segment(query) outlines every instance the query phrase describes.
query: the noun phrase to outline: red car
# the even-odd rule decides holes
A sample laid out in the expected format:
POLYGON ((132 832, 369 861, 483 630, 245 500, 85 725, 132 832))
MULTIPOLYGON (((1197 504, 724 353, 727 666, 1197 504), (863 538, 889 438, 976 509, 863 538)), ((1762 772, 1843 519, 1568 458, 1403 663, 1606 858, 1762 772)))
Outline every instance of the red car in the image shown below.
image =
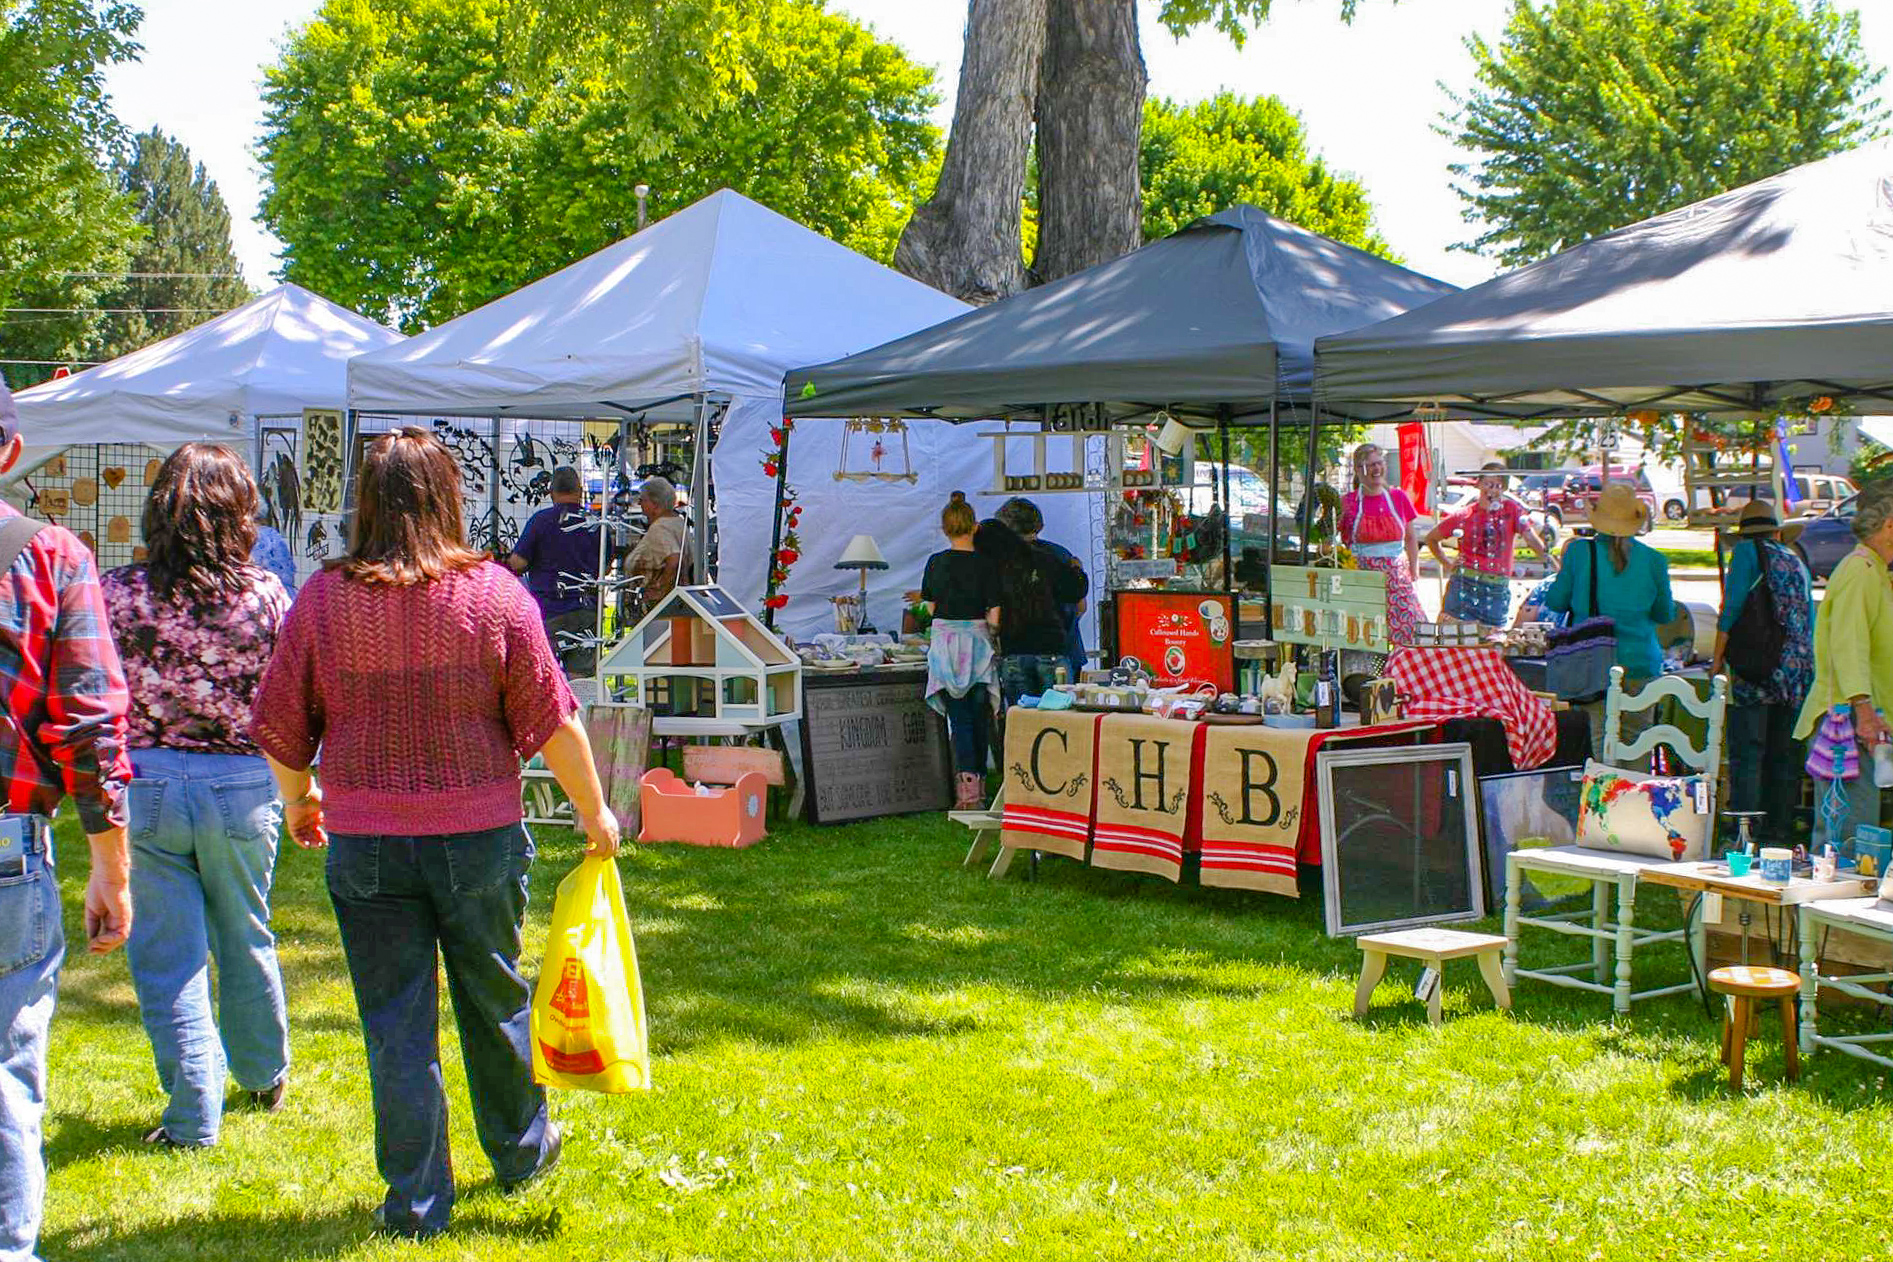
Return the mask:
MULTIPOLYGON (((1601 492, 1602 483, 1601 466, 1591 466, 1567 479, 1561 487, 1549 489, 1544 493, 1544 508, 1548 516, 1562 528, 1588 522, 1591 510, 1601 492)), ((1633 486, 1638 498, 1648 508, 1650 525, 1646 525, 1645 530, 1652 528, 1658 509, 1655 492, 1641 467, 1612 466, 1610 476, 1612 482, 1627 482, 1633 486)))

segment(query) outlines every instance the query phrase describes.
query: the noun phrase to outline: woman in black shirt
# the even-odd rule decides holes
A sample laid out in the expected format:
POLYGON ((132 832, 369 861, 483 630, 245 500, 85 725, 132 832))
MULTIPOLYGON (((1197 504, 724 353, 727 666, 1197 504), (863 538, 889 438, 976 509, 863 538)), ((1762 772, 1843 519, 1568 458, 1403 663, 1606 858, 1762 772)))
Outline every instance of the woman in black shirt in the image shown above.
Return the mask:
POLYGON ((932 614, 928 662, 927 701, 948 720, 956 767, 956 808, 965 810, 983 807, 992 715, 998 701, 992 629, 999 623, 998 575, 990 561, 974 551, 975 517, 962 492, 954 492, 941 517, 949 547, 929 557, 920 591, 907 593, 909 602, 926 602, 932 614))
POLYGON ((1043 546, 1027 542, 996 519, 979 524, 973 542, 976 552, 990 559, 997 572, 1000 653, 998 671, 1001 693, 1008 706, 1024 695, 1040 695, 1055 682, 1055 669, 1066 662, 1067 627, 1060 605, 1075 604, 1088 594, 1088 579, 1076 561, 1063 562, 1043 546))

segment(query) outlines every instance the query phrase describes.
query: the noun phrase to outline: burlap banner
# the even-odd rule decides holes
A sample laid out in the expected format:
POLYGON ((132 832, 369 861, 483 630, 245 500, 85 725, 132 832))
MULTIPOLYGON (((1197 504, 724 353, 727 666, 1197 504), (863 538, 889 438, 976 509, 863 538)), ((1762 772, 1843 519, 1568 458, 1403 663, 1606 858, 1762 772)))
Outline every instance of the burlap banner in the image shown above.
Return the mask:
POLYGON ((1013 707, 1006 716, 1001 844, 1084 860, 1091 827, 1095 771, 1094 756, 1099 715, 1013 707))
POLYGON ((1328 733, 1252 726, 1217 726, 1206 730, 1202 774, 1196 786, 1202 803, 1200 881, 1202 885, 1251 889, 1297 898, 1297 852, 1304 811, 1305 773, 1313 740, 1328 733))
POLYGON ((1108 715, 1103 720, 1098 731, 1098 782, 1091 863, 1097 867, 1150 873, 1175 881, 1180 878, 1191 786, 1191 753, 1202 729, 1198 724, 1137 715, 1108 715))

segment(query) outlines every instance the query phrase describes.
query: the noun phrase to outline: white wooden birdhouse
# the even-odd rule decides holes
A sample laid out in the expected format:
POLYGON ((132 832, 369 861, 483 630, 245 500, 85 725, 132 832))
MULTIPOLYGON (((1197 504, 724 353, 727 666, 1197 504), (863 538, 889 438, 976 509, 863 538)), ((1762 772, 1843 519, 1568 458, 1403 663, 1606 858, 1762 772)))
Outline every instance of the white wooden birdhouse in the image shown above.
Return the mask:
POLYGON ((687 731, 690 726, 726 727, 733 722, 760 728, 796 719, 801 715, 801 662, 795 653, 719 586, 679 586, 606 655, 600 674, 630 682, 625 699, 654 711, 672 730, 687 731))

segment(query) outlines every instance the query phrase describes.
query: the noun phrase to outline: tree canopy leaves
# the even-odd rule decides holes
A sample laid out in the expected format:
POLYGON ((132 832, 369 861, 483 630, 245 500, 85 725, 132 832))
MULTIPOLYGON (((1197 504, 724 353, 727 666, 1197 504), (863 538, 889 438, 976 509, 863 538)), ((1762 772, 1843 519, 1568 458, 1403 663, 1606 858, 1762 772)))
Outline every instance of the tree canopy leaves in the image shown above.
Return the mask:
POLYGON ((1361 184, 1331 171, 1320 157, 1310 154, 1302 121, 1275 97, 1243 98, 1226 92, 1194 105, 1180 105, 1160 98, 1145 101, 1140 158, 1143 192, 1143 231, 1146 242, 1166 236, 1198 218, 1244 201, 1307 229, 1389 258, 1394 257, 1375 230, 1372 207, 1361 184))
POLYGON ((284 276, 366 313, 416 330, 462 313, 617 240, 636 228, 635 184, 649 184, 654 218, 727 185, 878 259, 890 258, 900 225, 937 168, 940 137, 926 118, 934 102, 930 70, 811 0, 681 1, 655 8, 709 14, 721 24, 709 46, 638 21, 614 31, 575 25, 573 39, 522 59, 518 44, 560 11, 547 0, 328 0, 266 75, 264 219, 285 243, 284 276))
POLYGON ((1485 228, 1466 248, 1493 254, 1508 266, 1528 262, 1580 241, 1848 148, 1868 137, 1883 116, 1871 96, 1881 77, 1861 53, 1858 16, 1819 0, 1806 7, 1793 0, 1517 0, 1497 48, 1475 36, 1466 41, 1475 59, 1478 87, 1457 102, 1443 131, 1481 159, 1454 167, 1467 221, 1485 228))
MULTIPOLYGON (((118 192, 105 165, 122 135, 105 93, 104 68, 136 54, 133 36, 141 15, 131 4, 85 0, 0 0, 0 360, 62 361, 83 358, 98 322, 98 298, 113 282, 97 273, 117 273, 138 233, 129 200, 118 192)), ((55 362, 6 365, 6 379, 21 387, 49 376, 55 362)))
POLYGON ((118 311, 103 322, 94 358, 110 359, 183 331, 252 298, 230 240, 230 213, 217 187, 201 163, 194 163, 186 147, 156 128, 135 138, 129 159, 122 163, 116 177, 123 192, 132 199, 146 236, 130 255, 126 278, 102 303, 118 311))

